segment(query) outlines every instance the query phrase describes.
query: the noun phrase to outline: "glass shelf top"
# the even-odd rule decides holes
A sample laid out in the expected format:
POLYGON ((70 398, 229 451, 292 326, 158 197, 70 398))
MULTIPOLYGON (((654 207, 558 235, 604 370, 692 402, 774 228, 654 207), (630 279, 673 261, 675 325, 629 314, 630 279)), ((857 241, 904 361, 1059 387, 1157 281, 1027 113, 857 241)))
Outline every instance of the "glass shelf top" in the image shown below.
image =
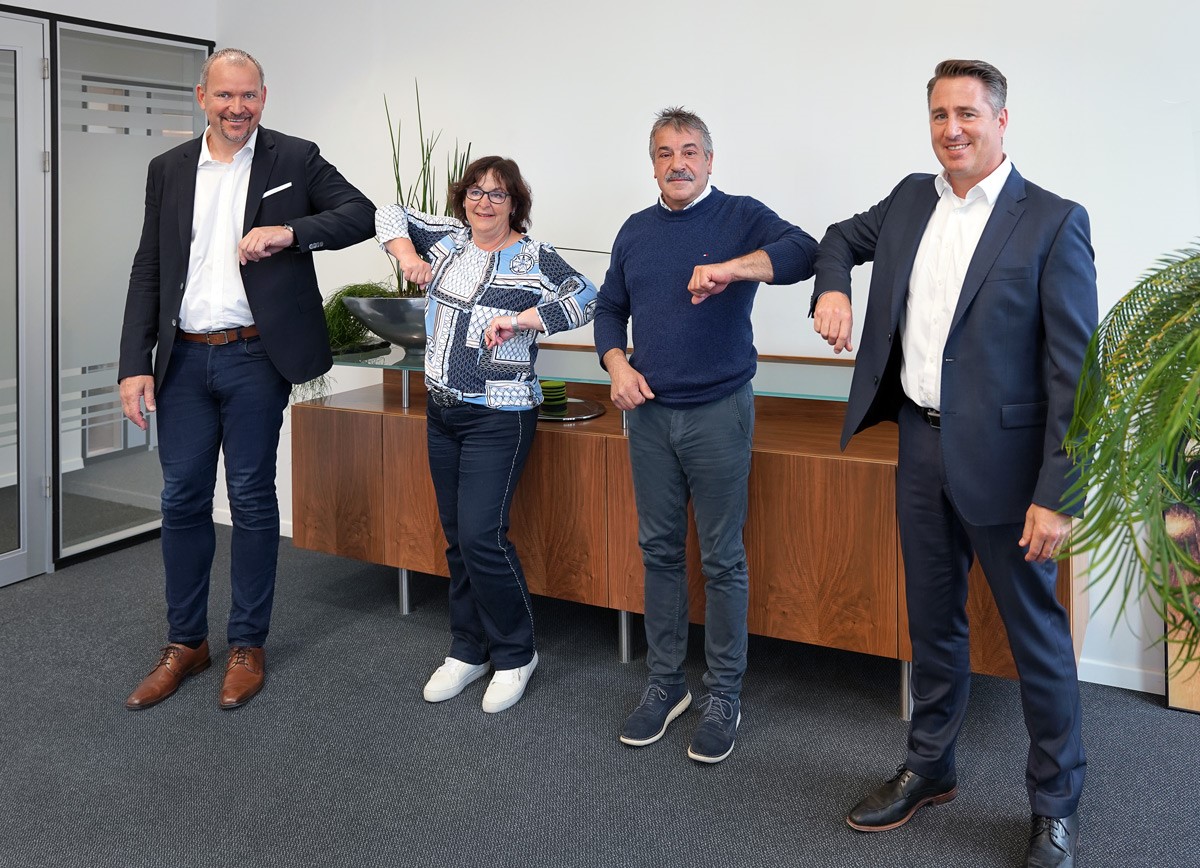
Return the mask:
MULTIPOLYGON (((854 368, 848 365, 829 364, 806 358, 784 359, 773 357, 759 360, 753 383, 755 394, 761 395, 804 399, 846 401, 854 368)), ((594 348, 540 343, 536 365, 538 374, 542 379, 559 379, 569 382, 606 384, 610 381, 599 364, 594 348)), ((359 353, 335 355, 334 366, 393 369, 420 372, 424 371, 424 358, 420 355, 407 355, 403 349, 392 346, 359 353)))

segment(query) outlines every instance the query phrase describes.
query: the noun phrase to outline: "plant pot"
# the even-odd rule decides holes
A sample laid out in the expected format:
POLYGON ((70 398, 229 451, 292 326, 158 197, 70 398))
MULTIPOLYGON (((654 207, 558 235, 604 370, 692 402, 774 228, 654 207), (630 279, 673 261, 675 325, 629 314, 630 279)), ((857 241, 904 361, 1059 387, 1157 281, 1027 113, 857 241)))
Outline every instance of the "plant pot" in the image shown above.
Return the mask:
POLYGON ((343 303, 355 318, 362 322, 371 332, 405 350, 406 355, 422 355, 426 347, 425 316, 427 301, 424 297, 413 298, 403 297, 347 297, 342 298, 343 303))

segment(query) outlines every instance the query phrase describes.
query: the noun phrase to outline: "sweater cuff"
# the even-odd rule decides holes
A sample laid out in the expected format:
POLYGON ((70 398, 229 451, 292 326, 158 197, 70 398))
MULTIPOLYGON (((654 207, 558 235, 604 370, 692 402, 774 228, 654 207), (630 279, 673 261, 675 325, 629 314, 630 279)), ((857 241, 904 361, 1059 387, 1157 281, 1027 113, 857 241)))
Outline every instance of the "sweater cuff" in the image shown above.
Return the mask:
POLYGON ((812 275, 811 259, 794 243, 783 239, 766 245, 761 248, 771 261, 774 276, 770 283, 772 285, 787 285, 799 282, 812 275))

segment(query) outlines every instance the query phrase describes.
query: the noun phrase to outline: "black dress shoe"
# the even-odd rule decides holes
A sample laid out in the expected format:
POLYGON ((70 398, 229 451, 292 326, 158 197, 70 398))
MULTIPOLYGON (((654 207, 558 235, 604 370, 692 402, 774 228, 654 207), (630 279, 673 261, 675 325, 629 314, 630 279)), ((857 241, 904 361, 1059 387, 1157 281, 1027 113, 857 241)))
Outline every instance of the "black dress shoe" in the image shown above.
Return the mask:
POLYGON ((897 775, 870 793, 854 807, 847 817, 847 822, 850 827, 862 832, 878 832, 896 828, 907 822, 920 807, 929 804, 942 804, 955 798, 957 794, 956 775, 951 772, 938 779, 925 778, 901 765, 897 775))
POLYGON ((1032 815, 1029 851, 1025 868, 1073 868, 1078 836, 1078 822, 1077 813, 1064 818, 1053 818, 1037 815, 1032 815))

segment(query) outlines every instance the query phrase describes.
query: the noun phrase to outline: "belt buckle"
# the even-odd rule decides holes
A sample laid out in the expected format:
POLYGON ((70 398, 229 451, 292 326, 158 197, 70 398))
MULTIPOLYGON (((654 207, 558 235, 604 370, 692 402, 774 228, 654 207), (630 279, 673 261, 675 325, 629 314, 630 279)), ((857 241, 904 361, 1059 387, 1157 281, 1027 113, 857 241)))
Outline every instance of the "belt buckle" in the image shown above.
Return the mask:
POLYGON ((225 345, 230 343, 229 330, 220 330, 222 331, 206 333, 206 343, 209 345, 225 345), (219 336, 224 339, 218 341, 213 339, 219 336))
POLYGON ((940 410, 926 408, 922 408, 922 412, 928 424, 936 430, 940 430, 941 426, 940 422, 941 416, 940 410))

